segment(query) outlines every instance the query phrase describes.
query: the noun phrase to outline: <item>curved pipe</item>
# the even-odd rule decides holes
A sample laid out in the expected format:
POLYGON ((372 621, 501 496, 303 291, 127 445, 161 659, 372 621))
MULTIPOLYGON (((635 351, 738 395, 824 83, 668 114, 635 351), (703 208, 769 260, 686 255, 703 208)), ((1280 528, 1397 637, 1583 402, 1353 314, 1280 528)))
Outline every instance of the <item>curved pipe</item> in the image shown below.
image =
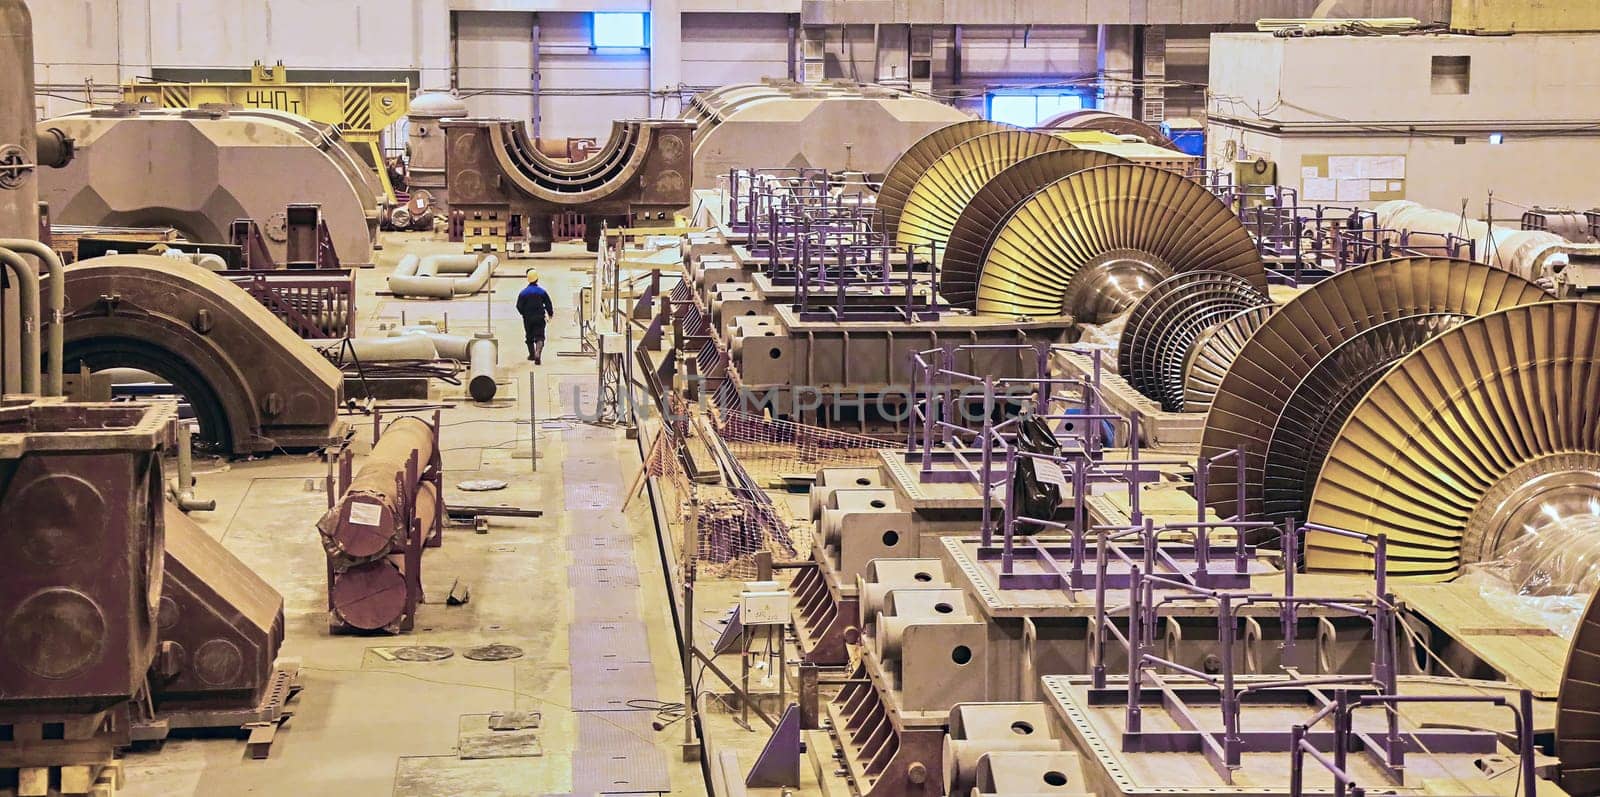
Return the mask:
POLYGON ((41 349, 39 335, 40 280, 35 268, 12 249, 0 248, 0 262, 15 276, 20 289, 19 301, 21 314, 21 393, 38 395, 41 364, 41 349))
POLYGON ((45 396, 61 396, 64 392, 63 365, 65 289, 65 265, 54 250, 38 241, 29 239, 0 239, 0 248, 35 256, 45 264, 49 280, 49 324, 46 342, 48 371, 45 382, 45 396))
POLYGON ((499 262, 496 255, 485 255, 481 260, 475 255, 449 255, 437 254, 419 258, 414 255, 405 255, 397 265, 395 271, 388 279, 389 291, 397 297, 414 296, 434 298, 450 298, 460 295, 472 295, 483 289, 499 262))
POLYGON ((492 334, 480 332, 471 337, 434 332, 425 327, 410 327, 392 331, 388 337, 369 337, 322 341, 317 346, 336 353, 341 366, 348 364, 348 354, 352 352, 363 363, 408 360, 450 359, 466 364, 469 370, 468 391, 475 401, 491 400, 497 391, 495 372, 498 362, 498 342, 492 334))

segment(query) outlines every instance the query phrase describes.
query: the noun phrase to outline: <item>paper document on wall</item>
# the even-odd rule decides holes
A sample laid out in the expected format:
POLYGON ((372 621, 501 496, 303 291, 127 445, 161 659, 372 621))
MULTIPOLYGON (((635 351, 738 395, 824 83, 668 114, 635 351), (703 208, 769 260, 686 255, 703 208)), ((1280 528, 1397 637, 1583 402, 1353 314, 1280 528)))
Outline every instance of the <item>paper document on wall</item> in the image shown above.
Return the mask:
POLYGON ((1328 177, 1337 180, 1351 180, 1363 177, 1363 163, 1366 159, 1361 157, 1341 156, 1329 156, 1328 161, 1328 177))
POLYGON ((1304 178, 1302 190, 1302 199, 1309 201, 1335 201, 1337 197, 1337 181, 1332 178, 1304 178))
POLYGON ((1328 177, 1340 180, 1366 179, 1377 180, 1404 180, 1406 171, 1406 156, 1386 155, 1384 156, 1328 156, 1328 177))
POLYGON ((1344 202, 1365 202, 1370 200, 1370 181, 1365 179, 1342 179, 1337 181, 1337 201, 1344 202))
POLYGON ((1377 156, 1366 159, 1364 176, 1372 179, 1391 180, 1404 180, 1406 175, 1406 160, 1404 156, 1377 156))

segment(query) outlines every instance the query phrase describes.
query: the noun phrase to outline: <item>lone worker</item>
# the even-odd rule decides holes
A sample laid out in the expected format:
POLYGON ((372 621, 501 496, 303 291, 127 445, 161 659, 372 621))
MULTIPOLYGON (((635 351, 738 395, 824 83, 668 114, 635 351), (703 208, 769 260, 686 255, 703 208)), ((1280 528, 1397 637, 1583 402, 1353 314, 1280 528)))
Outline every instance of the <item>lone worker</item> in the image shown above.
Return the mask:
POLYGON ((545 329, 547 320, 554 315, 553 304, 547 291, 538 285, 539 275, 536 269, 529 268, 526 273, 528 284, 519 294, 516 303, 516 307, 523 320, 526 342, 530 358, 536 365, 540 364, 546 336, 545 329))

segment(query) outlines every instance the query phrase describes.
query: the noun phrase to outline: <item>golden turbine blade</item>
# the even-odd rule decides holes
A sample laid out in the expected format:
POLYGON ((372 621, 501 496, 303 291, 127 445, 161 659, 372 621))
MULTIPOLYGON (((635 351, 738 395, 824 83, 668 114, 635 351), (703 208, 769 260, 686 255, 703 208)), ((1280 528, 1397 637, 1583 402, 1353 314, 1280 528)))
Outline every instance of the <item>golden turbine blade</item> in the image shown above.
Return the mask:
POLYGON ((1060 149, 1028 157, 1008 167, 988 180, 967 203, 951 230, 940 263, 940 293, 955 307, 974 308, 979 271, 1005 219, 1016 206, 1043 187, 1071 174, 1090 168, 1126 162, 1122 157, 1092 150, 1060 149))
POLYGON ((1211 269, 1241 276, 1265 294, 1266 272, 1252 239, 1227 205, 1194 182, 1162 168, 1119 163, 1080 171, 1044 187, 1016 206, 1001 226, 978 276, 976 308, 980 314, 1043 317, 1065 314, 1087 323, 1102 323, 1126 309, 1154 285, 1174 273, 1211 269))
POLYGON ((895 232, 901 212, 915 183, 938 158, 955 146, 978 135, 1006 130, 1021 130, 1013 126, 985 120, 969 120, 951 124, 933 131, 921 138, 896 160, 886 173, 875 203, 881 214, 883 229, 892 237, 895 232))
POLYGON ((1158 284, 1136 302, 1128 314, 1117 348, 1118 372, 1140 393, 1160 403, 1169 412, 1182 411, 1185 401, 1185 366, 1190 351, 1204 332, 1251 308, 1271 305, 1271 299, 1243 277, 1218 271, 1201 270, 1177 274, 1158 284))
POLYGON ((1027 157, 1055 150, 1071 149, 1071 145, 1056 136, 1025 130, 1008 130, 976 136, 960 143, 938 158, 918 179, 909 194, 896 226, 897 245, 902 248, 912 245, 936 244, 942 249, 966 205, 987 181, 1008 167, 1027 157))
MULTIPOLYGON (((1388 371, 1352 410, 1328 452, 1307 515, 1314 522, 1387 537, 1391 573, 1453 575, 1460 565, 1494 558, 1525 534, 1540 534, 1575 520, 1591 521, 1600 514, 1600 354, 1600 304, 1587 301, 1547 301, 1504 309, 1466 322, 1426 342, 1388 371)), ((1372 555, 1346 539, 1312 534, 1306 552, 1307 567, 1373 571, 1372 555)))
MULTIPOLYGON (((1325 375, 1306 383, 1321 362, 1347 342, 1394 320, 1428 315, 1447 315, 1462 319, 1548 298, 1544 291, 1524 278, 1483 264, 1439 258, 1413 257, 1379 262, 1344 271, 1306 290, 1272 314, 1241 348, 1215 393, 1202 438, 1201 454, 1209 458, 1237 448, 1245 452, 1245 472, 1242 477, 1248 519, 1268 518, 1264 498, 1269 448, 1277 425, 1299 390, 1328 391, 1330 384, 1350 385, 1386 365, 1349 357, 1345 365, 1364 364, 1361 371, 1342 371, 1331 362, 1325 375)), ((1241 476, 1231 459, 1212 470, 1206 502, 1230 516, 1241 476)), ((1324 395, 1295 403, 1327 414, 1337 411, 1324 395)), ((1276 516, 1298 515, 1293 506, 1275 505, 1276 516)), ((1320 426, 1342 426, 1342 416, 1317 421, 1320 426)), ((1320 462, 1300 464, 1300 470, 1321 470, 1320 462)))

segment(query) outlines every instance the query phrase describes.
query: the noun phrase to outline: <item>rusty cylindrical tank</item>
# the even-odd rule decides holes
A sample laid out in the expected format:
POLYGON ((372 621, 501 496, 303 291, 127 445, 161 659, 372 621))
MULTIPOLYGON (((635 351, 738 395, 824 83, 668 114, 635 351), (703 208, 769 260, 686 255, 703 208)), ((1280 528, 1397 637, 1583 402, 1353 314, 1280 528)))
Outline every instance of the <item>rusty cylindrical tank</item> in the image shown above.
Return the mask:
MULTIPOLYGON (((412 569, 420 565, 420 551, 413 554, 393 554, 352 565, 332 576, 329 594, 330 609, 336 619, 351 628, 363 631, 397 630, 404 620, 414 609, 421 595, 412 595, 411 590, 416 581, 412 576, 412 569)), ((435 509, 438 499, 436 485, 424 481, 417 490, 415 519, 426 538, 435 519, 435 509)))
MULTIPOLYGON (((406 478, 407 464, 415 454, 419 475, 433 457, 437 443, 434 428, 420 418, 404 417, 390 424, 354 476, 349 487, 318 524, 328 555, 348 562, 359 562, 381 557, 403 543, 409 523, 398 514, 405 501, 397 492, 406 478)), ((416 485, 405 485, 404 489, 411 489, 416 485)))

